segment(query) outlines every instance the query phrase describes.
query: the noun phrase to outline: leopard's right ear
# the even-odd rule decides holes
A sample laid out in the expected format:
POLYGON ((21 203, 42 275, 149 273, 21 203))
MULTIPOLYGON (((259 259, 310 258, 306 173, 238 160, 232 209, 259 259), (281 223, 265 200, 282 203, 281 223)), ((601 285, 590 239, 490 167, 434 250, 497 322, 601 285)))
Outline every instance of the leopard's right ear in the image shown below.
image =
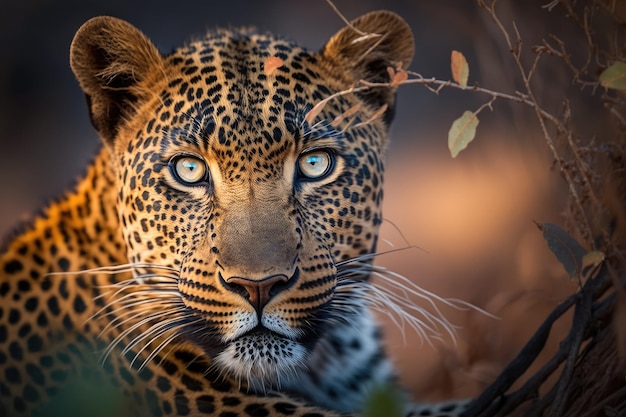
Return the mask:
POLYGON ((70 65, 82 88, 86 95, 92 123, 106 143, 112 144, 122 123, 133 114, 138 102, 146 98, 142 91, 149 91, 144 86, 163 67, 162 56, 150 40, 134 26, 118 18, 103 16, 90 19, 79 28, 72 42, 70 50, 70 65))

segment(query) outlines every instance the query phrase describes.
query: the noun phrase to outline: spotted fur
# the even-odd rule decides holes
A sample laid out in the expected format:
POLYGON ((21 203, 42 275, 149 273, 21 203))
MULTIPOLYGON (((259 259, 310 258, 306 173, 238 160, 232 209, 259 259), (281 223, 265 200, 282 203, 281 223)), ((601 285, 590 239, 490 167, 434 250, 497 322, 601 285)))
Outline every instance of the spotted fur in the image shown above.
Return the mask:
POLYGON ((324 416, 360 412, 368 392, 375 386, 394 382, 394 372, 381 347, 380 334, 368 305, 370 263, 381 221, 383 159, 394 108, 394 88, 375 88, 333 98, 317 115, 310 112, 317 103, 364 80, 386 83, 389 68, 407 68, 413 54, 412 33, 404 21, 390 12, 374 12, 360 18, 334 36, 319 52, 310 52, 289 41, 249 30, 217 30, 163 56, 143 34, 126 22, 110 17, 93 18, 79 29, 71 46, 71 66, 87 98, 91 119, 104 145, 77 187, 52 205, 6 245, 0 258, 0 415, 30 415, 63 395, 68 385, 113 386, 117 415, 324 416), (279 67, 264 67, 271 57, 279 67))

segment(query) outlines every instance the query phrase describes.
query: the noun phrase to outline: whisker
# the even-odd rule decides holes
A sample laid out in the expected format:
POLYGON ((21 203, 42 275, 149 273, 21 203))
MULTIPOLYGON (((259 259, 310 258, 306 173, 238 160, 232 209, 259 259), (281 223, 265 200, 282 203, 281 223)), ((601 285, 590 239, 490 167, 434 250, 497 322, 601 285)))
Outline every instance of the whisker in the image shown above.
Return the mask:
MULTIPOLYGON (((492 318, 498 319, 498 317, 493 315, 482 309, 468 302, 454 298, 444 298, 422 288, 404 276, 400 274, 378 266, 374 266, 373 268, 376 274, 386 282, 404 290, 411 294, 426 300, 435 308, 437 308, 433 300, 433 299, 442 303, 450 307, 460 311, 474 310, 492 318), (403 282, 400 283, 392 279, 388 275, 403 282)), ((437 313, 441 314, 437 309, 437 313)))
MULTIPOLYGON (((146 289, 144 290, 138 290, 113 299, 90 316, 86 321, 92 320, 98 317, 107 317, 123 309, 143 304, 155 302, 157 300, 161 301, 169 299, 173 301, 178 300, 178 294, 175 290, 167 289, 146 289), (103 315, 103 312, 108 309, 112 309, 113 310, 103 315)), ((113 296, 120 295, 117 291, 113 296)))
MULTIPOLYGON (((122 349, 121 354, 124 355, 128 353, 140 343, 149 338, 155 339, 172 328, 172 324, 180 323, 182 317, 176 316, 174 317, 169 317, 168 319, 154 323, 147 329, 141 333, 141 334, 134 338, 122 349)), ((170 316, 173 314, 169 312, 163 312, 163 313, 154 315, 148 319, 141 320, 141 324, 144 325, 150 322, 165 316, 170 316)), ((149 344, 148 342, 139 352, 144 350, 149 344)))
MULTIPOLYGON (((126 328, 122 331, 111 341, 106 349, 103 357, 103 361, 105 361, 113 350, 125 339, 141 327, 163 316, 171 315, 171 309, 165 308, 166 309, 160 308, 157 312, 146 315, 143 319, 139 320, 134 324, 126 328)), ((120 324, 116 324, 115 327, 119 327, 120 324)), ((163 307, 163 305, 156 305, 159 307, 163 307)), ((149 302, 152 300, 147 300, 145 301, 149 302)))
POLYGON ((62 272, 51 272, 46 275, 51 276, 67 275, 72 276, 86 274, 105 274, 112 275, 127 272, 132 272, 137 269, 146 269, 150 268, 155 269, 161 269, 174 272, 178 271, 172 267, 154 264, 136 263, 128 263, 130 264, 125 264, 110 266, 105 266, 83 270, 62 272))
MULTIPOLYGON (((141 308, 119 308, 114 312, 118 313, 113 320, 112 320, 104 327, 99 336, 103 335, 110 329, 114 329, 126 324, 131 321, 136 320, 138 315, 147 312, 153 311, 158 308, 160 310, 170 307, 163 303, 159 305, 144 304, 141 308), (127 312, 123 312, 124 309, 127 309, 127 312)), ((172 309, 172 313, 178 310, 184 310, 184 306, 172 309)), ((177 307, 176 304, 172 303, 171 307, 177 307)))
MULTIPOLYGON (((350 298, 358 298, 367 302, 373 310, 383 313, 389 317, 391 321, 400 331, 405 342, 407 325, 417 333, 422 341, 426 341, 432 346, 432 340, 442 340, 445 333, 456 345, 458 328, 449 322, 439 308, 438 303, 460 310, 471 308, 469 303, 460 303, 455 299, 446 299, 423 289, 402 275, 370 263, 372 258, 382 253, 363 255, 338 263, 336 298, 338 302, 332 305, 341 310, 347 309, 342 303, 347 304, 349 310, 350 298), (425 300, 434 312, 431 312, 414 303, 411 298, 417 298, 425 300), (368 277, 377 278, 383 286, 375 283, 366 285, 368 277), (342 299, 342 292, 350 295, 342 299)), ((395 252, 407 248, 391 249, 385 253, 395 252)))
MULTIPOLYGON (((179 336, 178 332, 173 329, 171 329, 172 334, 163 340, 156 348, 152 350, 148 356, 142 363, 138 369, 140 373, 165 347, 179 336)), ((138 357, 138 355, 144 351, 152 342, 152 341, 145 345, 145 346, 135 357, 131 363, 131 367, 138 357)), ((166 358, 164 356, 162 360, 166 358)))

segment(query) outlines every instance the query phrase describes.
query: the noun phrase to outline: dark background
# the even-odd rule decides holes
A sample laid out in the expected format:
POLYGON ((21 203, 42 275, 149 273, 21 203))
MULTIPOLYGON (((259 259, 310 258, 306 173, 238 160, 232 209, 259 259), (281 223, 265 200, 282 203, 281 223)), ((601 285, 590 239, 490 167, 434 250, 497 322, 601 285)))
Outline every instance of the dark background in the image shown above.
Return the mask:
MULTIPOLYGON (((381 263, 411 278, 416 284, 442 295, 470 301, 502 317, 502 321, 443 307, 442 311, 461 328, 457 345, 450 341, 422 347, 412 331, 406 330, 406 343, 398 330, 389 329, 389 347, 399 364, 404 379, 416 394, 431 399, 475 394, 495 376, 561 296, 576 290, 553 260, 531 220, 558 222, 563 187, 549 167, 551 162, 531 109, 501 101, 481 114, 477 141, 453 161, 447 150, 447 133, 451 122, 467 110, 476 110, 489 97, 444 89, 439 96, 417 85, 401 87, 388 164, 386 208, 381 250, 407 246, 407 241, 428 251, 410 249, 381 258, 381 263)), ((3 1, 0 24, 0 236, 76 181, 100 143, 89 122, 84 98, 69 68, 68 47, 76 30, 90 17, 106 14, 126 19, 144 32, 164 53, 212 27, 249 25, 288 36, 311 49, 317 49, 344 24, 325 1, 184 0, 168 1, 75 0, 3 1)), ((336 4, 349 20, 369 11, 384 8, 401 14, 414 30, 417 51, 411 68, 427 77, 450 79, 449 61, 451 49, 463 51, 470 64, 470 83, 509 93, 521 88, 518 75, 500 35, 485 12, 470 0, 413 1, 409 0, 336 0, 336 4)), ((513 18, 528 47, 555 32, 574 45, 582 38, 558 9, 551 12, 542 7, 547 1, 501 1, 497 10, 510 29, 513 18)), ((558 108, 558 99, 571 89, 570 76, 563 68, 548 61, 536 78, 537 94, 549 110, 558 108)))

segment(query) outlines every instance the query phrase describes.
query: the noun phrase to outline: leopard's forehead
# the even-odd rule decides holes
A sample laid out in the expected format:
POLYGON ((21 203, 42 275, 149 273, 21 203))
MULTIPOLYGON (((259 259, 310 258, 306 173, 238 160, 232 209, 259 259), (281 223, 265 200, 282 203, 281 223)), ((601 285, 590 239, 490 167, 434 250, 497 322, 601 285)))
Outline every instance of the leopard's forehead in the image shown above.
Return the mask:
POLYGON ((232 168, 260 158, 265 161, 265 167, 257 167, 266 171, 274 167, 268 163, 289 151, 296 151, 310 141, 324 137, 337 136, 334 128, 327 124, 318 125, 313 133, 305 120, 306 114, 316 103, 332 94, 328 79, 315 54, 290 41, 267 34, 258 34, 249 30, 231 31, 221 30, 192 42, 165 57, 164 68, 167 83, 161 91, 154 119, 147 124, 144 134, 160 136, 161 151, 167 153, 169 148, 197 150, 214 156, 226 175, 240 175, 239 171, 232 168))

